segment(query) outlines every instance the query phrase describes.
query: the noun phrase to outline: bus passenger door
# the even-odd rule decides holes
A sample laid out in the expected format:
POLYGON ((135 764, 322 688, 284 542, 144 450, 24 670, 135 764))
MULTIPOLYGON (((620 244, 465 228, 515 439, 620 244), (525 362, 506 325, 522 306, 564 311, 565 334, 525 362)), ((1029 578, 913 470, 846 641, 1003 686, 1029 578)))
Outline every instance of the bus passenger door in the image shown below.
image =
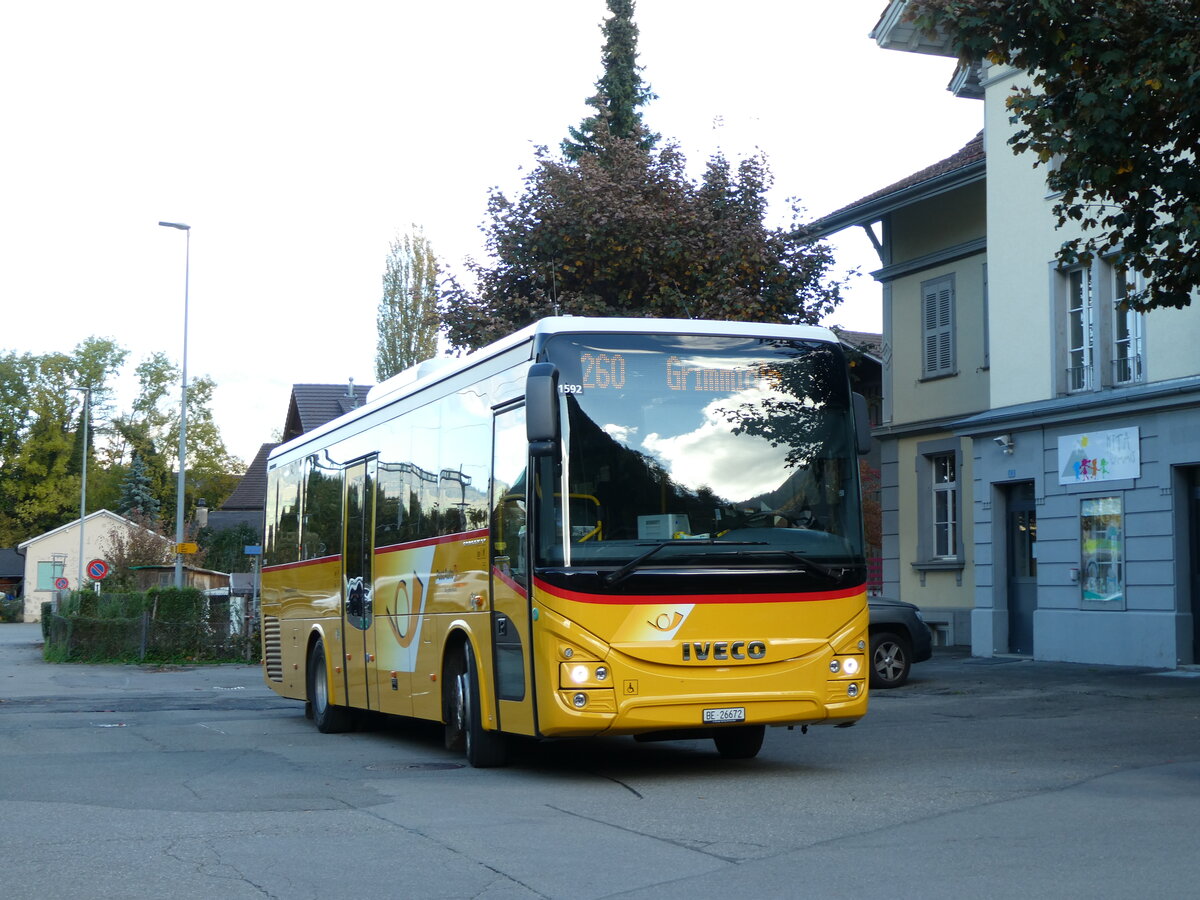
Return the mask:
POLYGON ((524 406, 516 406, 496 413, 494 420, 490 512, 490 545, 491 629, 494 691, 501 730, 510 733, 532 735, 537 733, 531 674, 532 639, 529 594, 530 586, 527 529, 526 465, 528 453, 524 406))
POLYGON ((374 696, 375 679, 368 674, 374 670, 371 662, 375 649, 373 602, 373 553, 374 519, 373 512, 375 459, 371 458, 350 464, 345 470, 344 491, 344 509, 345 537, 343 557, 343 630, 344 660, 348 705, 358 708, 378 708, 378 698, 374 696))

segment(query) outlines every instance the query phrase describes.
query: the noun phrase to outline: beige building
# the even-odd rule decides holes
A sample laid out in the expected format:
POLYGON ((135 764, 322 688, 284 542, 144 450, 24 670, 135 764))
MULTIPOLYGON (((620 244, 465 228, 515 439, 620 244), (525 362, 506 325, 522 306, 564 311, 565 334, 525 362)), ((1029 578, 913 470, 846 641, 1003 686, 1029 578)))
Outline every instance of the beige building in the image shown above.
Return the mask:
POLYGON ((1200 359, 1200 304, 1139 314, 1122 303, 1145 283, 1102 256, 1085 266, 1063 267, 1055 257, 1063 242, 1081 234, 1071 226, 1057 228, 1045 169, 1007 146, 1013 127, 1005 99, 1029 77, 1004 65, 957 66, 957 52, 944 39, 921 34, 906 20, 907 0, 892 0, 871 35, 882 48, 948 57, 949 89, 966 102, 978 103, 984 130, 959 153, 816 222, 818 237, 855 225, 866 229, 880 255, 884 334, 883 367, 884 416, 875 432, 881 444, 884 523, 884 593, 917 603, 954 643, 969 643, 975 656, 1009 654, 1052 660, 1162 667, 1200 663, 1200 359))
POLYGON ((884 337, 882 351, 882 410, 873 432, 879 446, 882 511, 882 594, 918 604, 941 644, 969 644, 973 599, 973 531, 970 515, 971 441, 955 434, 951 423, 987 408, 990 379, 986 319, 987 267, 985 161, 982 136, 977 136, 957 153, 819 220, 814 227, 820 236, 858 225, 865 228, 880 256, 881 268, 872 273, 882 288, 884 337))
POLYGON ((142 527, 108 510, 100 510, 89 514, 83 519, 82 538, 82 556, 80 555, 81 541, 80 520, 76 520, 19 544, 18 549, 25 557, 24 590, 24 619, 28 622, 40 621, 41 603, 54 599, 58 590, 73 590, 96 581, 85 571, 89 562, 103 559, 103 547, 107 545, 110 533, 115 529, 142 529, 142 527))

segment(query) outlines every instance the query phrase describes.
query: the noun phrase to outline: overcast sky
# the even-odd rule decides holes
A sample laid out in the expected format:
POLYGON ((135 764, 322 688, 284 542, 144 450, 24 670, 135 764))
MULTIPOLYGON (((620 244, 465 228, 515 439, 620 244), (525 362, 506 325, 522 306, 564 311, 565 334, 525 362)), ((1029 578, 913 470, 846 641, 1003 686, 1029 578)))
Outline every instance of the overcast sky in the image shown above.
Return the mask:
MULTIPOLYGON (((456 270, 466 255, 481 255, 488 187, 515 192, 538 144, 554 146, 583 117, 600 65, 605 0, 463 0, 459 2, 254 0, 61 2, 39 0, 0 4, 0 77, 5 134, 0 169, 0 349, 27 352, 68 350, 90 335, 111 337, 131 351, 129 368, 157 349, 179 361, 183 336, 184 233, 158 227, 160 219, 191 224, 189 372, 216 380, 214 411, 229 450, 247 461, 282 425, 292 383, 374 383, 375 311, 389 241, 412 223, 421 224, 446 269, 456 270)), ((885 0, 637 0, 643 77, 660 97, 643 111, 648 126, 679 144, 696 172, 718 147, 735 160, 760 148, 776 176, 772 225, 786 222, 787 197, 798 197, 815 219, 955 152, 982 127, 982 105, 947 93, 952 61, 881 50, 868 37, 885 0)), ((864 275, 830 322, 861 330, 880 330, 880 288, 864 275)), ((835 242, 841 265, 871 271, 879 262, 858 230, 835 242)))

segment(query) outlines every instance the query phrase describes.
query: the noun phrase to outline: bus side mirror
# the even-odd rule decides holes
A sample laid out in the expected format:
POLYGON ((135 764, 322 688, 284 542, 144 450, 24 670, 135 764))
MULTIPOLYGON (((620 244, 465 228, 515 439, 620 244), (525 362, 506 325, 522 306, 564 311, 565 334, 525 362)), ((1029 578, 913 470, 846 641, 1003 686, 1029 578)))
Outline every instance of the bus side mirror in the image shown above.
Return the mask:
POLYGON ((857 451, 861 455, 868 453, 871 449, 872 441, 870 432, 869 415, 866 398, 861 394, 852 392, 853 407, 856 432, 857 451))
POLYGON ((558 391, 558 369, 553 363, 536 363, 530 367, 526 382, 526 423, 529 451, 532 456, 548 456, 555 453, 561 436, 559 416, 558 391))

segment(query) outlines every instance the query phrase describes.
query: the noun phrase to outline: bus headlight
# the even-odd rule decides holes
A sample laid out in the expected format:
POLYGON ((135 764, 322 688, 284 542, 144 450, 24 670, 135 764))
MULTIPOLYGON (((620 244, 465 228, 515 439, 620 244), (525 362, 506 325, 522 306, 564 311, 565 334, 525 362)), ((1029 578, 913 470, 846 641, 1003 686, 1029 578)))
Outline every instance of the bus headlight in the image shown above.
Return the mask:
POLYGON ((560 663, 560 681, 559 685, 560 689, 572 690, 579 688, 585 688, 608 687, 612 674, 608 665, 597 661, 580 661, 569 663, 560 663))
POLYGON ((855 676, 860 672, 862 664, 858 657, 850 656, 849 657, 835 658, 831 659, 829 665, 829 671, 835 675, 840 674, 851 677, 855 676))

